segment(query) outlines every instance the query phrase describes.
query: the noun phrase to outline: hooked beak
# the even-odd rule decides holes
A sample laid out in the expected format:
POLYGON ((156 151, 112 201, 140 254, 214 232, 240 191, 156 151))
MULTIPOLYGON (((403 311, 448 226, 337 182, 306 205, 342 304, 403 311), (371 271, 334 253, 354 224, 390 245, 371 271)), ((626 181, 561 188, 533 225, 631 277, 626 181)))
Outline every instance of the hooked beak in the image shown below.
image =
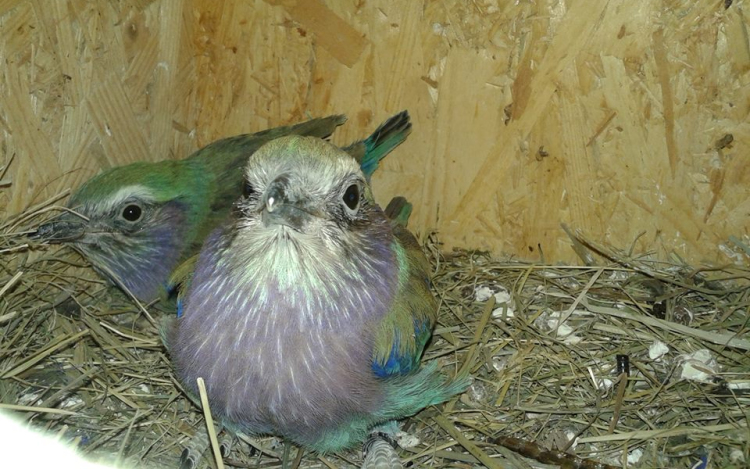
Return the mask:
POLYGON ((40 226, 35 233, 29 234, 28 237, 32 239, 49 242, 54 244, 74 241, 81 238, 85 234, 86 221, 83 219, 71 214, 65 213, 40 226))
POLYGON ((312 217, 322 217, 323 215, 308 199, 291 197, 288 186, 289 182, 287 176, 282 175, 270 183, 264 195, 264 205, 262 211, 262 220, 265 226, 276 225, 281 225, 286 226, 296 231, 300 232, 304 231, 304 227, 312 217))

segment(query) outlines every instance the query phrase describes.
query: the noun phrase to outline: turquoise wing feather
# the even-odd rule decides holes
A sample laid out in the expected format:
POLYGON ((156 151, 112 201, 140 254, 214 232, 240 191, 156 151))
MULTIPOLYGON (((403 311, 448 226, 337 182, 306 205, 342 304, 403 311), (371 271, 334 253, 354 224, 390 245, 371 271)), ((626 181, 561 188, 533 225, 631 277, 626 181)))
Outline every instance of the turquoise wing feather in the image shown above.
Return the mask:
POLYGON ((405 227, 412 207, 403 197, 395 197, 388 205, 385 212, 391 221, 396 240, 394 246, 399 264, 399 282, 397 294, 389 312, 382 320, 378 328, 372 365, 373 373, 382 378, 410 373, 418 369, 423 350, 430 338, 436 320, 437 304, 429 288, 429 266, 416 239, 405 227))
POLYGON ((450 379, 439 372, 436 360, 421 365, 421 359, 437 319, 437 302, 431 293, 429 276, 430 266, 415 237, 404 228, 412 206, 402 198, 395 198, 386 209, 396 239, 394 246, 399 262, 399 287, 392 306, 378 326, 371 368, 374 374, 385 381, 385 394, 382 406, 372 417, 372 422, 379 423, 412 415, 427 406, 441 403, 464 391, 471 381, 467 371, 450 379))

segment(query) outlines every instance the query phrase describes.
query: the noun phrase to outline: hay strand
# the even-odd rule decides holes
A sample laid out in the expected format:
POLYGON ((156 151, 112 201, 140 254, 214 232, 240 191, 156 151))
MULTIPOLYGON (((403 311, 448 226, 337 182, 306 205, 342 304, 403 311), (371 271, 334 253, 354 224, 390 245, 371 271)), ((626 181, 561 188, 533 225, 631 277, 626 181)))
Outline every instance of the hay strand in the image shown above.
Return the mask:
POLYGON ((224 465, 220 449, 213 419, 210 409, 205 383, 201 376, 197 380, 201 404, 209 438, 215 461, 218 469, 223 469, 224 465))

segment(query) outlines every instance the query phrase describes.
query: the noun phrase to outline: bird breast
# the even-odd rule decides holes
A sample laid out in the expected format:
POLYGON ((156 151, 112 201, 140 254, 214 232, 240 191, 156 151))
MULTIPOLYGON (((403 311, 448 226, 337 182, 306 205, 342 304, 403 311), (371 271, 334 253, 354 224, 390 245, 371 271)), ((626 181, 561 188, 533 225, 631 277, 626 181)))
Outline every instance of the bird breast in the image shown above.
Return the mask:
POLYGON ((228 262, 217 254, 203 256, 197 267, 193 285, 186 299, 183 313, 169 342, 177 372, 190 389, 198 376, 205 379, 213 411, 247 431, 259 433, 313 431, 338 425, 354 412, 370 412, 381 399, 381 385, 370 370, 376 325, 387 311, 395 292, 398 274, 388 259, 360 259, 351 265, 328 262, 323 255, 317 261, 295 254, 292 246, 277 246, 244 260, 245 269, 239 271, 236 263, 228 262))

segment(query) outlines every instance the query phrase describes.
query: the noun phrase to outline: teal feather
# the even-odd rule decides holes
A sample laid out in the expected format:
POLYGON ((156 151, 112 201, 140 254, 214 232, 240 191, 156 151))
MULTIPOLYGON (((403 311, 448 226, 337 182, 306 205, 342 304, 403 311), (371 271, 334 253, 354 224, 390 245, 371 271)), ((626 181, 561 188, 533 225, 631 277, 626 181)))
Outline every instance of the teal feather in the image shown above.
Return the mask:
POLYGON ((390 223, 406 227, 412 211, 412 204, 407 201, 404 197, 399 196, 393 198, 386 207, 384 211, 386 216, 392 222, 390 223))
POLYGON ((402 111, 402 112, 390 118, 378 127, 367 139, 357 142, 343 149, 354 157, 360 163, 360 167, 368 182, 378 167, 381 160, 406 139, 410 133, 412 128, 408 111, 402 111))

